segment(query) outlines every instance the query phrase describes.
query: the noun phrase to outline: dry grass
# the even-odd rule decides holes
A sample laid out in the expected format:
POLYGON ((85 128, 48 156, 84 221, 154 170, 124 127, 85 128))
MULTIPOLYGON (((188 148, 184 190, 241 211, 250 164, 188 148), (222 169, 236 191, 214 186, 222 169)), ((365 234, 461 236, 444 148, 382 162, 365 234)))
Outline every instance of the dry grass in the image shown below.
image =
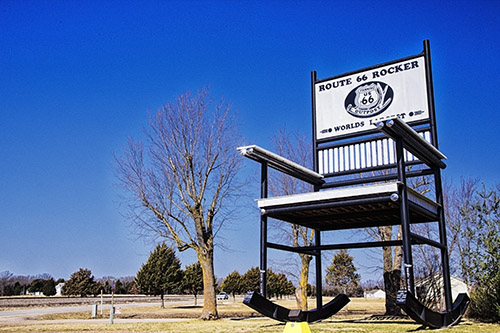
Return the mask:
MULTIPOLYGON (((123 308, 121 314, 116 315, 114 323, 110 324, 109 317, 89 320, 90 311, 86 312, 52 315, 46 315, 26 321, 5 323, 0 324, 0 331, 37 332, 96 332, 107 331, 130 332, 215 332, 219 333, 230 332, 283 332, 284 324, 272 320, 259 317, 257 313, 242 304, 239 300, 235 302, 231 300, 219 304, 218 311, 224 319, 216 321, 204 321, 197 319, 201 312, 201 307, 167 305, 165 309, 149 306, 145 307, 123 308)), ((384 313, 384 302, 377 300, 367 300, 354 298, 348 306, 330 319, 319 323, 310 324, 311 332, 413 332, 422 328, 409 319, 376 321, 370 315, 384 313)), ((461 324, 446 331, 451 333, 474 332, 488 333, 493 332, 500 332, 500 325, 492 325, 475 323, 464 320, 461 324)), ((296 303, 290 299, 278 302, 285 306, 294 308, 296 303)))
MULTIPOLYGON (((216 321, 203 321, 196 319, 171 322, 122 322, 118 320, 112 325, 107 322, 91 322, 87 321, 79 323, 70 320, 66 323, 36 323, 29 325, 2 327, 0 331, 37 332, 98 332, 107 331, 130 332, 212 332, 216 333, 243 332, 283 332, 284 324, 268 319, 254 319, 236 320, 224 319, 216 321)), ((410 322, 388 323, 374 323, 351 320, 336 320, 324 321, 320 323, 310 324, 311 332, 413 332, 420 330, 420 326, 410 322)), ((446 331, 451 333, 474 332, 488 333, 499 332, 500 325, 492 325, 472 323, 467 321, 446 331)))
MULTIPOLYGON (((198 319, 200 315, 202 307, 201 305, 196 306, 190 305, 178 306, 180 305, 170 305, 166 303, 165 309, 155 306, 126 308, 122 309, 121 314, 116 316, 116 318, 127 319, 150 319, 173 318, 183 318, 198 319)), ((339 312, 335 317, 344 316, 376 314, 380 314, 384 313, 385 308, 383 300, 368 300, 361 298, 352 298, 350 303, 339 312)), ((240 300, 219 302, 218 307, 219 316, 223 318, 251 318, 258 317, 261 315, 245 305, 240 300)), ((55 314, 39 316, 41 320, 76 319, 89 319, 91 312, 78 312, 76 313, 55 314)), ((296 308, 295 300, 289 299, 275 301, 279 304, 288 308, 296 308)), ((315 308, 315 299, 309 302, 309 308, 315 308)), ((324 303, 328 302, 330 298, 325 298, 324 303)), ((109 318, 109 314, 104 314, 105 318, 109 318)))

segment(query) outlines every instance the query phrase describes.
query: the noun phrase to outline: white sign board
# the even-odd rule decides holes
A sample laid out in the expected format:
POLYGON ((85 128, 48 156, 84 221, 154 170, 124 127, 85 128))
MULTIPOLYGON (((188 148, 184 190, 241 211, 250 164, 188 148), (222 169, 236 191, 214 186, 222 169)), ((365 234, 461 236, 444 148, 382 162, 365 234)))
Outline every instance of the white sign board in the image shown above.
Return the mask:
POLYGON ((418 57, 408 59, 358 72, 325 80, 315 83, 316 131, 316 138, 320 140, 374 129, 374 124, 381 120, 398 117, 407 122, 429 119, 429 115, 425 63, 425 59, 423 55, 418 57))

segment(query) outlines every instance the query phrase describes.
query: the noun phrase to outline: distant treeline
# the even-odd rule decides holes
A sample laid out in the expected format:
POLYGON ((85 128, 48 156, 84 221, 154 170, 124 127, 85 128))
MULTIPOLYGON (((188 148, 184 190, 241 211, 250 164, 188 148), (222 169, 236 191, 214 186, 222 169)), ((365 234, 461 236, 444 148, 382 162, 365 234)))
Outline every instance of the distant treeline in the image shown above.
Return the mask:
MULTIPOLYGON (((51 296, 56 295, 58 291, 56 288, 60 283, 66 283, 64 279, 60 278, 56 280, 49 274, 30 275, 26 276, 22 275, 15 275, 9 271, 0 272, 0 296, 40 295, 51 296)), ((135 282, 135 277, 130 276, 116 279, 112 277, 103 277, 99 279, 96 279, 96 282, 98 293, 102 292, 105 294, 112 294, 113 281, 115 287, 114 294, 137 294, 138 292, 135 282)))

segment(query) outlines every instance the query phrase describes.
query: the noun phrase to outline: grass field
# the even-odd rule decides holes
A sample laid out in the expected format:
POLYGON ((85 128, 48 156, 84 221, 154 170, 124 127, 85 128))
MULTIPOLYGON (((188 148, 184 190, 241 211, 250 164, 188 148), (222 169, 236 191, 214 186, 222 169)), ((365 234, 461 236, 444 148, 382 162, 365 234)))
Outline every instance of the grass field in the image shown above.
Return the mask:
MULTIPOLYGON (((218 310, 223 319, 216 321, 204 321, 197 319, 201 312, 201 307, 167 305, 165 309, 149 306, 145 307, 123 308, 121 314, 116 314, 113 325, 109 322, 109 317, 90 319, 90 310, 86 312, 39 316, 20 321, 12 321, 0 323, 0 331, 19 332, 87 332, 116 331, 121 332, 184 332, 188 333, 205 332, 283 332, 285 325, 276 321, 259 317, 257 313, 242 304, 240 300, 234 302, 230 300, 219 304, 218 310)), ((402 318, 389 318, 377 315, 383 313, 384 307, 383 301, 377 300, 352 299, 348 306, 336 315, 329 319, 322 322, 308 325, 312 332, 413 332, 422 330, 421 326, 408 319, 402 318)), ((449 333, 462 332, 479 332, 483 333, 500 332, 500 325, 482 324, 465 320, 455 327, 448 329, 449 333)), ((294 301, 279 301, 284 306, 295 307, 294 301)))

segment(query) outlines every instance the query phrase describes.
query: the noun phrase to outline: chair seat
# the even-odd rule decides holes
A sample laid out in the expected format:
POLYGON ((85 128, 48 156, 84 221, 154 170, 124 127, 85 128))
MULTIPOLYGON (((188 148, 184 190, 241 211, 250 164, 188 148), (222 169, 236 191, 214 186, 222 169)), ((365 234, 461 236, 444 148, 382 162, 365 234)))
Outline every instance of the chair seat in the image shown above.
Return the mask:
MULTIPOLYGON (((261 211, 269 217, 315 229, 324 230, 336 230, 401 224, 400 212, 401 192, 404 186, 399 182, 388 183, 337 189, 285 196, 281 196, 256 200, 261 211)), ((409 188, 407 189, 411 223, 429 222, 438 220, 439 205, 432 200, 409 188)))

